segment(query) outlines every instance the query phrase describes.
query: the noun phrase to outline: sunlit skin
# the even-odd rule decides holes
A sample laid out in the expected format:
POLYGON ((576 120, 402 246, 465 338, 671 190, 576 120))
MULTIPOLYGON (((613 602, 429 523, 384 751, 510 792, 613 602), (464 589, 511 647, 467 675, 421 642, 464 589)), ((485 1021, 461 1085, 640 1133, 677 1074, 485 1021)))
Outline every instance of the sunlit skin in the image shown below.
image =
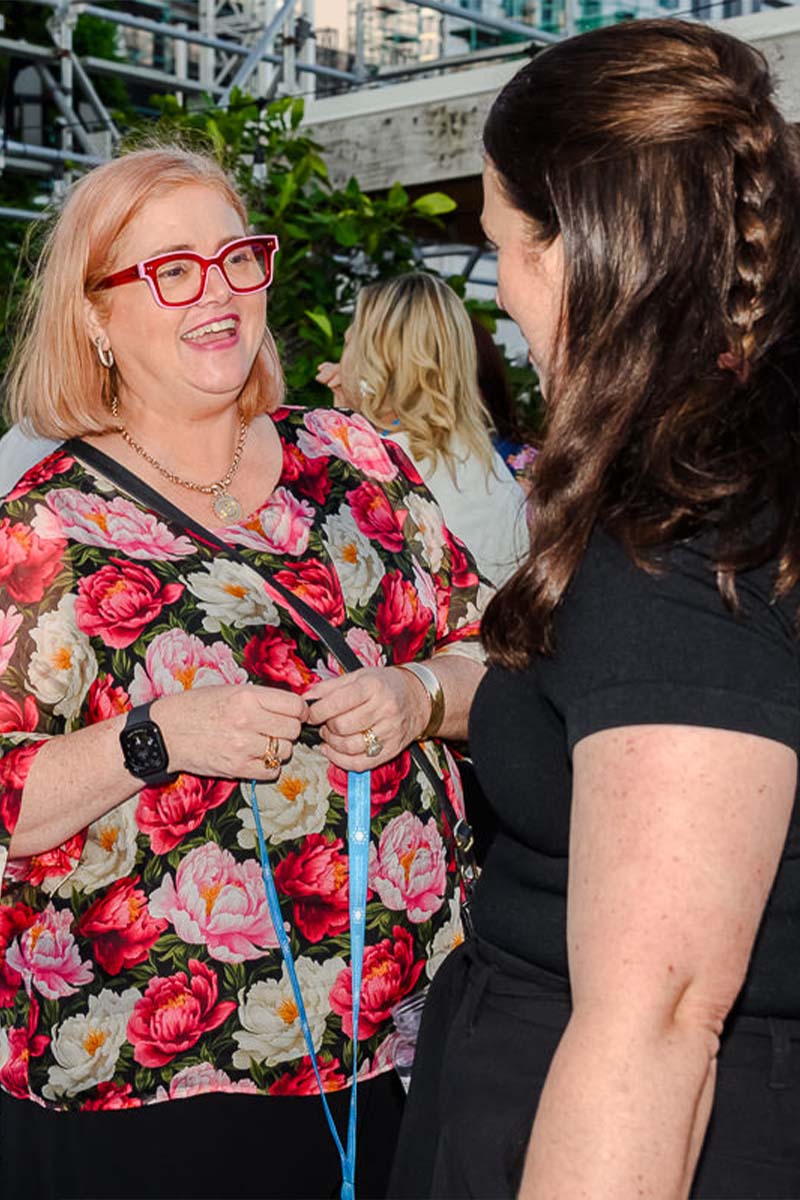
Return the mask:
POLYGON ((509 203, 504 193, 497 173, 491 163, 487 161, 483 175, 484 203, 481 218, 482 225, 487 238, 497 249, 497 303, 519 327, 529 347, 529 358, 538 375, 542 392, 546 394, 548 379, 551 371, 560 310, 564 275, 563 242, 559 235, 550 243, 536 244, 529 219, 509 203))

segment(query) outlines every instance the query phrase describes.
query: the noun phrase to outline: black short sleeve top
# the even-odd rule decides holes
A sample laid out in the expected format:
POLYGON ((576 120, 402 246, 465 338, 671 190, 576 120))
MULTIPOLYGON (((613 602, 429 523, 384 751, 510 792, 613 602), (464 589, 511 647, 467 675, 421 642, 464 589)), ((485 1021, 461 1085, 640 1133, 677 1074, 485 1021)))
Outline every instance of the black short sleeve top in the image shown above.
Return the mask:
MULTIPOLYGON (((584 737, 598 730, 633 724, 689 724, 747 732, 774 739, 797 750, 800 740, 800 649, 793 625, 800 592, 775 602, 772 595, 773 568, 766 566, 738 577, 740 615, 732 615, 720 598, 712 562, 702 541, 674 548, 661 557, 662 569, 654 575, 639 568, 609 535, 597 530, 555 620, 556 654, 539 658, 521 674, 491 667, 475 698, 470 725, 470 741, 477 773, 501 823, 475 896, 476 931, 491 943, 566 978, 566 891, 573 746, 584 737)), ((800 1017, 800 807, 796 801, 783 856, 756 943, 738 1010, 755 1014, 800 1017)))

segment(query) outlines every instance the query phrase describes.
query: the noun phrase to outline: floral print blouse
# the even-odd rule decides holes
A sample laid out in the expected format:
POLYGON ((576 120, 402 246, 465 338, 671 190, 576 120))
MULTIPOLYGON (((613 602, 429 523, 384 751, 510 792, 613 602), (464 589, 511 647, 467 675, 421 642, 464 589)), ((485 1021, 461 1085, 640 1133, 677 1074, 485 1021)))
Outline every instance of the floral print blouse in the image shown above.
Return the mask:
MULTIPOLYGON (((151 698, 193 687, 252 682, 301 691, 340 669, 310 632, 294 620, 257 572, 261 565, 339 627, 364 665, 397 663, 477 639, 480 612, 488 592, 463 547, 452 538, 410 461, 359 416, 338 411, 283 408, 273 416, 284 450, 283 475, 268 501, 248 519, 222 533, 253 565, 227 559, 139 504, 60 449, 27 472, 0 509, 0 1060, 0 1087, 61 1110, 122 1108, 209 1091, 305 1094, 318 1090, 265 898, 246 783, 183 774, 166 787, 143 789, 58 847, 26 859, 7 858, 24 782, 33 757, 46 739, 113 716, 151 698)), ((361 1078, 386 1070, 391 1006, 424 986, 447 951, 460 940, 459 889, 450 837, 430 785, 405 753, 372 772, 372 824, 365 960, 357 1067, 361 1078)), ((345 774, 319 754, 317 732, 308 727, 277 782, 257 785, 257 797, 325 1090, 346 1087, 352 1071, 345 774)), ((452 759, 440 743, 428 742, 457 809, 462 801, 452 759)))

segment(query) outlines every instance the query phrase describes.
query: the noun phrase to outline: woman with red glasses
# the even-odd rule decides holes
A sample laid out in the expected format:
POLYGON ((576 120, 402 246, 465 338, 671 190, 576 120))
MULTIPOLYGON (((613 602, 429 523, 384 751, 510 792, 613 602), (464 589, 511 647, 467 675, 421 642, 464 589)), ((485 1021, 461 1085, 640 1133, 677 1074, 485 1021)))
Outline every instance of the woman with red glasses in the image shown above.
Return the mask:
POLYGON ((285 407, 281 369, 265 316, 278 239, 247 232, 245 205, 222 171, 207 157, 172 146, 131 152, 80 180, 53 226, 6 387, 12 418, 61 445, 25 474, 5 497, 0 514, 0 1086, 3 1091, 0 1191, 10 1197, 334 1196, 342 1167, 317 1093, 321 1082, 345 1143, 353 1067, 358 1072, 359 1196, 382 1195, 401 1108, 386 1043, 392 1005, 422 989, 462 930, 453 835, 460 800, 457 772, 439 737, 464 737, 469 704, 483 669, 477 633, 484 586, 403 453, 356 414, 285 407), (270 907, 258 849, 262 826, 279 908, 270 907), (356 928, 366 930, 363 957, 350 949, 356 928))

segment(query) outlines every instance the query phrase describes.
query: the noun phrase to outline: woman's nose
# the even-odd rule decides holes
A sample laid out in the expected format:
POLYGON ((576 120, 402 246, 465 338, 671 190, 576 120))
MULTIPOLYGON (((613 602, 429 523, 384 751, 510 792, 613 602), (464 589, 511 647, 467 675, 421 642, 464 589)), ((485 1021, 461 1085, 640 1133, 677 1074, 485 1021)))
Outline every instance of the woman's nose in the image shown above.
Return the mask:
POLYGON ((221 268, 218 264, 211 264, 208 269, 206 276, 205 287, 201 300, 205 299, 216 300, 225 298, 231 294, 231 290, 226 280, 221 268))

